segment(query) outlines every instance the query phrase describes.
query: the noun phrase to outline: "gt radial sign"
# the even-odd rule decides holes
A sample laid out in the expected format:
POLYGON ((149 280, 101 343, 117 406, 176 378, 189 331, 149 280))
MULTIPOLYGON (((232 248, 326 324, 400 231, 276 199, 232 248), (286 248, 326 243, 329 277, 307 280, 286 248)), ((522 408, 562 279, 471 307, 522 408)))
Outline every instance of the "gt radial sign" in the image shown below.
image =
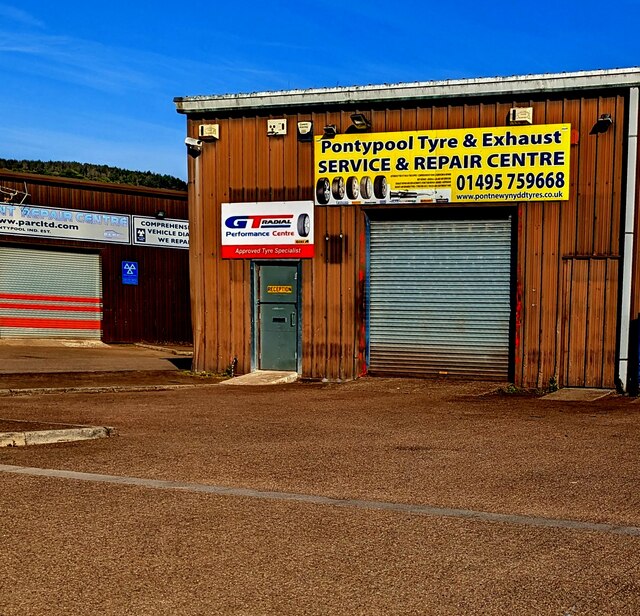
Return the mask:
POLYGON ((338 135, 332 139, 315 138, 315 196, 317 205, 417 203, 545 201, 568 200, 569 194, 570 124, 497 127, 484 128, 338 135))
POLYGON ((295 201, 289 202, 239 203, 222 203, 221 238, 221 257, 226 258, 280 259, 289 258, 309 258, 314 256, 314 204, 309 201, 295 201))

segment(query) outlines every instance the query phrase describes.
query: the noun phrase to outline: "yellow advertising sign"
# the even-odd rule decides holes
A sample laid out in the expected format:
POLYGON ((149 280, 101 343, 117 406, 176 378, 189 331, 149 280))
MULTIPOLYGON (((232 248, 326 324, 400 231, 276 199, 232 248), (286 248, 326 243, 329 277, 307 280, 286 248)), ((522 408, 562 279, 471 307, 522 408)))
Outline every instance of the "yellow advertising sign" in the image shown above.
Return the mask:
POLYGON ((417 203, 547 201, 568 200, 569 193, 570 124, 543 125, 336 135, 333 139, 315 138, 315 171, 316 205, 326 205, 417 203))

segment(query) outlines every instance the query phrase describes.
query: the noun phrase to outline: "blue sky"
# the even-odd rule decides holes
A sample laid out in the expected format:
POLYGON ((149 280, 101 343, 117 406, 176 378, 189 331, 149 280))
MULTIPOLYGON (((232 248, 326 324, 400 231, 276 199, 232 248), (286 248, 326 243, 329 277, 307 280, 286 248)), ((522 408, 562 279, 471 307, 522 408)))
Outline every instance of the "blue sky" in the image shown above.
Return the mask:
POLYGON ((620 0, 616 3, 500 0, 447 2, 359 0, 261 2, 245 1, 144 2, 113 0, 103 3, 40 0, 0 1, 0 158, 74 160, 170 174, 186 178, 185 118, 176 113, 172 97, 313 87, 325 87, 640 66, 639 20, 640 0, 620 0))

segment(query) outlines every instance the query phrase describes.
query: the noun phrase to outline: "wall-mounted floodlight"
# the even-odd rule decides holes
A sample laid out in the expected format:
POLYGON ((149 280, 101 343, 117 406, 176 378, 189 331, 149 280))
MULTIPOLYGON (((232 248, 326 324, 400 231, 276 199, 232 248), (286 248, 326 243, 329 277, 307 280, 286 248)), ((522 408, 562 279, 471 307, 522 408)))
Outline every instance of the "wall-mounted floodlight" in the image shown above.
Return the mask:
POLYGON ((354 127, 359 131, 365 131, 371 129, 371 124, 370 120, 361 113, 353 113, 350 117, 354 127))
POLYGON ((166 218, 166 212, 163 210, 158 210, 155 214, 155 218, 159 220, 162 220, 166 218))
POLYGON ((323 130, 323 134, 322 138, 325 139, 333 139, 337 134, 337 129, 336 125, 326 125, 323 130))
POLYGON ((597 133, 605 133, 613 123, 612 114, 604 113, 599 116, 599 117, 592 129, 592 134, 597 133))

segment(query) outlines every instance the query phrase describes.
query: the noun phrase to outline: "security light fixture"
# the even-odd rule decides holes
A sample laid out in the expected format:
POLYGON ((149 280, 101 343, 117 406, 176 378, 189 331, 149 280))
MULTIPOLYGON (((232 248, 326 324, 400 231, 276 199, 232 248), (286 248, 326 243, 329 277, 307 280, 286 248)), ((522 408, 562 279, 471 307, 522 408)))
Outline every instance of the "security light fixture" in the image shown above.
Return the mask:
POLYGON ((591 133, 605 133, 613 123, 613 118, 612 120, 611 114, 603 113, 599 117, 594 126, 591 133))
POLYGON ((161 220, 165 219, 166 215, 166 212, 163 210, 158 210, 155 215, 155 218, 161 220))
POLYGON ((323 139, 333 139, 337 134, 337 129, 336 125, 328 125, 324 127, 323 132, 323 139))
POLYGON ((354 127, 360 131, 365 131, 371 128, 371 123, 369 119, 365 117, 362 113, 353 113, 350 117, 354 127))

